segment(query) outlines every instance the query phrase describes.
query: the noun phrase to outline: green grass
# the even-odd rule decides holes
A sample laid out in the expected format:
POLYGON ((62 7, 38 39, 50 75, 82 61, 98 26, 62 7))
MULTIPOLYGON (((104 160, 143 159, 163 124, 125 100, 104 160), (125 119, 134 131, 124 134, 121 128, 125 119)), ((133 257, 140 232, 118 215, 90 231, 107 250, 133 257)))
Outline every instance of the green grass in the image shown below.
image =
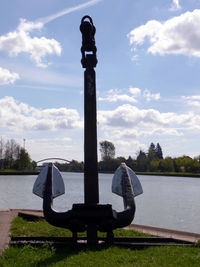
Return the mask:
POLYGON ((106 247, 90 249, 66 248, 56 249, 49 245, 45 245, 42 247, 36 248, 29 245, 22 248, 11 247, 5 251, 0 261, 0 266, 24 266, 76 266, 87 267, 110 266, 108 267, 117 266, 152 267, 157 266, 161 266, 165 267, 169 266, 184 267, 200 266, 200 248, 184 247, 153 247, 142 250, 134 250, 116 247, 106 247))
MULTIPOLYGON (((5 250, 5 251, 0 259, 0 266, 24 267, 29 266, 55 266, 96 267, 104 266, 113 267, 123 266, 144 267, 153 267, 157 266, 162 267, 174 266, 179 267, 200 267, 200 248, 198 247, 169 246, 159 247, 152 247, 140 250, 133 250, 125 248, 121 248, 112 246, 108 246, 88 248, 81 248, 69 247, 57 249, 50 245, 45 245, 42 247, 33 247, 29 245, 22 247, 11 247, 5 250)), ((70 236, 71 232, 64 229, 51 226, 44 220, 39 220, 35 222, 30 222, 18 217, 13 222, 11 232, 11 236, 70 236)), ((127 230, 121 229, 115 231, 115 236, 136 236, 144 235, 133 230, 127 230)))
MULTIPOLYGON (((70 237, 72 236, 72 232, 70 230, 53 226, 48 223, 43 219, 38 220, 33 222, 33 221, 24 220, 24 219, 20 217, 16 217, 13 221, 11 227, 11 236, 15 237, 20 236, 35 236, 64 237, 70 237)), ((114 234, 116 237, 125 236, 125 237, 132 236, 151 236, 134 230, 116 229, 115 231, 114 229, 114 234)), ((86 236, 86 233, 78 233, 78 236, 86 236)), ((100 236, 105 236, 105 233, 99 233, 100 236)))
POLYGON ((52 237, 56 236, 60 237, 65 236, 71 236, 71 231, 68 230, 63 228, 55 227, 46 222, 44 219, 40 219, 36 221, 29 221, 24 219, 20 217, 16 217, 13 221, 11 227, 11 236, 15 237, 18 236, 47 236, 52 237))

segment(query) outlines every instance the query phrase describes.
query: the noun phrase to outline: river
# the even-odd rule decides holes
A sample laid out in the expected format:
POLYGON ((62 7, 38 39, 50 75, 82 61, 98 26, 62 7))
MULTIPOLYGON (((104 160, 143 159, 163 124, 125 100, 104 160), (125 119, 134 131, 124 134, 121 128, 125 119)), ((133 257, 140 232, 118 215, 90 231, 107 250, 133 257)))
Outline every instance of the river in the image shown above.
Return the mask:
MULTIPOLYGON (((153 226, 186 231, 200 233, 200 178, 156 176, 146 176, 138 175, 143 188, 144 193, 136 198, 136 211, 134 223, 153 226)), ((42 199, 32 194, 32 189, 36 176, 16 176, 0 176, 0 209, 16 209, 42 209, 42 199)), ((60 211, 71 209, 73 203, 84 203, 83 184, 83 173, 62 173, 65 185, 66 194, 55 199, 54 202, 54 208, 60 211)), ((99 174, 100 203, 107 203, 112 204, 114 209, 118 211, 123 210, 123 202, 122 198, 112 193, 111 192, 112 174, 99 174)))

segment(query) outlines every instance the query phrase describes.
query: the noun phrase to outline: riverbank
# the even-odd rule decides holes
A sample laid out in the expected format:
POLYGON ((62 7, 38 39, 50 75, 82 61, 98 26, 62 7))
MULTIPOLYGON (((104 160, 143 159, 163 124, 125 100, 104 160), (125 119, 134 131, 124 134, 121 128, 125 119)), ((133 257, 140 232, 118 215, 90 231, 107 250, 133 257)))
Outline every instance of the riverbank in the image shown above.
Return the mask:
MULTIPOLYGON (((190 173, 174 172, 134 172, 138 175, 156 176, 164 176, 185 177, 200 178, 200 173, 190 173)), ((110 174, 114 174, 114 172, 108 171, 101 171, 98 173, 110 174)))
POLYGON ((173 172, 174 173, 168 172, 136 172, 137 175, 143 175, 158 176, 168 176, 181 177, 185 177, 200 178, 200 174, 198 173, 199 174, 193 173, 186 173, 178 172, 180 173, 175 172, 177 173, 173 172))
POLYGON ((40 173, 37 171, 0 171, 0 175, 37 175, 40 173))
MULTIPOLYGON (((185 177, 200 178, 200 173, 186 173, 178 172, 180 173, 170 172, 134 172, 138 175, 158 176, 163 176, 180 177, 185 177)), ((37 171, 21 171, 7 170, 5 171, 0 171, 0 175, 37 175, 41 172, 37 171)), ((114 174, 114 172, 106 171, 101 171, 98 173, 109 174, 114 174)), ((82 173, 81 171, 77 171, 73 170, 75 171, 64 171, 67 172, 73 172, 82 173)))

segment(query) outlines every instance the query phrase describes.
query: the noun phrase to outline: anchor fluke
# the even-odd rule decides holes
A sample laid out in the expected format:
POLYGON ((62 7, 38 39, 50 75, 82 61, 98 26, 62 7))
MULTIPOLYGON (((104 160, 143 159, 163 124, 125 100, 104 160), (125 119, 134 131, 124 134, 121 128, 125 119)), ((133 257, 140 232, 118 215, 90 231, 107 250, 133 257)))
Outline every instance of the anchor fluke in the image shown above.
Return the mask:
POLYGON ((124 179, 124 174, 126 174, 130 180, 132 186, 129 192, 134 197, 135 197, 143 193, 143 190, 140 182, 137 176, 132 169, 128 167, 125 163, 121 163, 121 164, 115 172, 113 177, 112 184, 112 192, 118 195, 123 197, 125 192, 123 186, 124 183, 122 179, 124 179))
POLYGON ((114 174, 112 184, 112 192, 118 195, 123 197, 124 205, 124 211, 120 212, 114 211, 115 223, 115 228, 119 228, 127 226, 131 223, 134 218, 136 208, 134 198, 136 196, 143 193, 142 187, 139 180, 134 172, 128 167, 127 167, 125 163, 122 163, 118 168, 114 174))
MULTIPOLYGON (((51 163, 50 164, 52 164, 52 197, 55 198, 65 193, 65 188, 62 176, 58 169, 55 165, 51 163)), ((33 189, 33 193, 38 196, 42 198, 44 198, 45 185, 46 185, 48 171, 49 165, 49 163, 46 167, 44 167, 38 176, 34 184, 33 189)))

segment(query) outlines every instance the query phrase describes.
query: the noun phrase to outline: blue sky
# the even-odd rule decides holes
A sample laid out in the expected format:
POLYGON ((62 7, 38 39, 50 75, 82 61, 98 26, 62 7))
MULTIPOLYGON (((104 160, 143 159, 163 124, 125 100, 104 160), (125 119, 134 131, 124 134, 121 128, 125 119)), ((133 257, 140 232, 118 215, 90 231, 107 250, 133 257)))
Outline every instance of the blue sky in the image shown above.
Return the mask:
POLYGON ((0 129, 3 140, 12 139, 23 145, 23 139, 26 139, 26 148, 30 154, 32 159, 37 160, 48 157, 61 157, 69 160, 74 159, 83 160, 83 70, 80 63, 81 34, 79 30, 81 19, 84 15, 91 15, 96 28, 96 39, 98 62, 96 70, 97 80, 98 134, 98 141, 108 140, 114 143, 116 148, 116 156, 135 157, 140 148, 146 152, 151 142, 160 143, 163 150, 164 156, 180 156, 185 154, 194 157, 200 154, 199 136, 200 128, 200 0, 168 0, 164 1, 126 0, 93 0, 89 1, 79 0, 41 1, 10 0, 2 2, 0 13, 0 129))

